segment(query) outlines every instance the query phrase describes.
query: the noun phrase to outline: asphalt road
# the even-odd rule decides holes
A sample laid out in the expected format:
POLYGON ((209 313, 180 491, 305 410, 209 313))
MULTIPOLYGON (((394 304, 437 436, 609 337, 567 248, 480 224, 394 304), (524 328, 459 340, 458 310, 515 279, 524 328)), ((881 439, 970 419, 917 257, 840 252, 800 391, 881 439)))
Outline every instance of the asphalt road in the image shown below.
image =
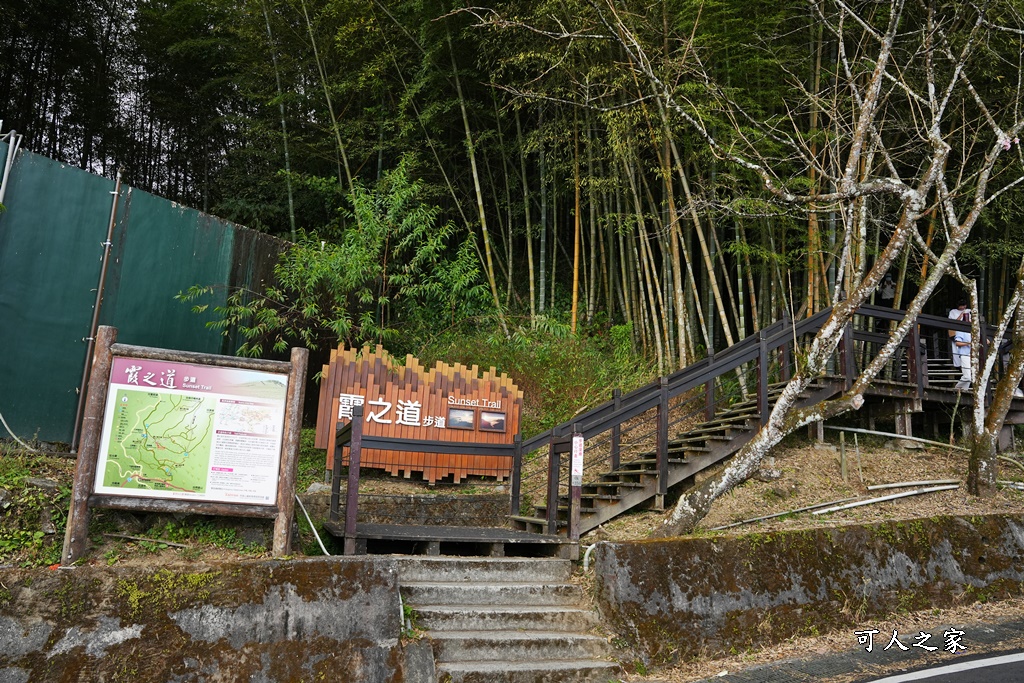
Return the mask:
POLYGON ((974 623, 967 625, 938 625, 930 631, 936 635, 927 644, 934 643, 939 646, 932 651, 913 644, 918 640, 908 632, 899 636, 905 648, 887 647, 888 637, 881 632, 876 635, 871 653, 866 650, 867 641, 847 651, 761 665, 704 679, 700 683, 905 683, 920 681, 926 683, 1024 683, 1024 619, 1016 618, 994 623, 974 623), (944 648, 943 633, 953 629, 962 634, 963 648, 944 648))
POLYGON ((996 656, 988 656, 966 661, 960 661, 949 665, 929 668, 925 670, 878 678, 870 679, 870 683, 908 683, 912 681, 919 681, 925 683, 1018 683, 1024 680, 1024 651, 996 656))

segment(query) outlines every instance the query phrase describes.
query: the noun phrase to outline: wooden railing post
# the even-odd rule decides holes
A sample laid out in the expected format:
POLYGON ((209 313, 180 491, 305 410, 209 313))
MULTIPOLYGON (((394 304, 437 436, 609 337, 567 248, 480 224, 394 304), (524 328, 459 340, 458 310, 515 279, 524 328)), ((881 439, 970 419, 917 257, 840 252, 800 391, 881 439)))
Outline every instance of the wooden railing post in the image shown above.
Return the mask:
POLYGON ((331 522, 337 523, 339 519, 342 454, 345 445, 340 438, 335 440, 335 447, 332 460, 332 472, 329 518, 331 522))
POLYGON ((855 374, 855 364, 853 344, 853 332, 852 321, 844 326, 840 348, 840 358, 842 371, 844 378, 844 387, 847 391, 852 387, 855 374))
POLYGON ((767 343, 767 339, 763 329, 759 333, 759 347, 757 361, 757 403, 760 416, 760 424, 762 427, 767 424, 769 415, 768 392, 768 369, 769 363, 767 343))
MULTIPOLYGON (((611 472, 619 469, 620 463, 620 456, 621 426, 618 422, 611 428, 610 455, 611 472)), ((618 388, 614 388, 612 394, 613 409, 617 412, 621 407, 621 390, 618 388)))
MULTIPOLYGON (((983 316, 979 316, 979 328, 980 332, 979 349, 979 361, 978 368, 979 370, 984 367, 987 360, 988 350, 988 332, 986 323, 983 316)), ((991 382, 985 391, 979 393, 980 399, 983 403, 983 407, 987 407, 994 390, 995 383, 991 382)), ((978 383, 978 377, 974 375, 973 381, 978 383)))
POLYGON ((80 559, 88 548, 89 498, 93 489, 111 369, 113 361, 112 347, 117 339, 117 329, 110 326, 99 326, 97 332, 87 385, 82 386, 86 393, 76 467, 62 553, 61 564, 67 566, 80 559))
POLYGON ((278 513, 275 520, 273 540, 273 556, 279 557, 290 553, 292 538, 291 534, 294 509, 299 443, 301 434, 303 402, 309 351, 304 348, 292 348, 290 360, 292 367, 289 379, 286 402, 286 421, 283 439, 283 464, 278 486, 277 501, 278 513))
POLYGON ((660 379, 660 390, 657 419, 657 449, 658 489, 656 505, 663 508, 668 486, 668 378, 663 376, 660 379))
POLYGON ((917 397, 922 398, 925 385, 925 375, 920 356, 920 330, 916 318, 912 324, 908 340, 910 347, 907 358, 908 381, 915 382, 917 397))
POLYGON ((554 435, 549 443, 549 458, 547 504, 546 512, 548 531, 549 534, 557 534, 557 514, 560 470, 560 456, 556 448, 554 435))
POLYGON ((570 490, 568 498, 568 537, 570 541, 578 542, 580 535, 580 515, 584 452, 584 436, 579 432, 578 425, 574 424, 573 429, 571 458, 570 463, 570 490))
POLYGON ((705 385, 705 419, 709 421, 714 419, 715 413, 715 404, 716 400, 715 393, 715 377, 712 371, 714 363, 714 353, 712 350, 708 356, 709 361, 708 368, 711 375, 705 385))
POLYGON ((510 497, 510 515, 518 515, 520 512, 522 453, 522 438, 520 434, 515 434, 514 439, 513 460, 511 480, 510 484, 511 488, 510 497))
MULTIPOLYGON (((356 541, 358 502, 358 492, 360 472, 361 450, 361 442, 363 427, 363 406, 353 406, 353 412, 347 487, 346 496, 344 555, 354 555, 356 551, 356 541)), ((337 472, 338 464, 334 464, 337 472)))
POLYGON ((787 340, 781 347, 781 379, 788 382, 791 378, 791 372, 792 354, 791 341, 794 327, 792 322, 789 317, 788 312, 784 312, 782 317, 783 327, 787 340))

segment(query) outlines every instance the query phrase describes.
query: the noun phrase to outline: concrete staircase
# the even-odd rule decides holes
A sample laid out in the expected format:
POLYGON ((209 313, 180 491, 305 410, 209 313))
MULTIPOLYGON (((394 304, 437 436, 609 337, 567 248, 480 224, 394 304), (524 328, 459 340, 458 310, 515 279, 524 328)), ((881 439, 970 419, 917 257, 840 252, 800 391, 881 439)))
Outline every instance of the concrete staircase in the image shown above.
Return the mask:
POLYGON ((418 557, 399 560, 399 581, 404 602, 414 610, 416 627, 424 629, 432 644, 439 683, 606 683, 617 679, 619 668, 612 660, 613 652, 605 638, 591 633, 599 623, 596 614, 584 605, 584 596, 580 587, 569 582, 571 561, 548 558, 479 558, 418 557))

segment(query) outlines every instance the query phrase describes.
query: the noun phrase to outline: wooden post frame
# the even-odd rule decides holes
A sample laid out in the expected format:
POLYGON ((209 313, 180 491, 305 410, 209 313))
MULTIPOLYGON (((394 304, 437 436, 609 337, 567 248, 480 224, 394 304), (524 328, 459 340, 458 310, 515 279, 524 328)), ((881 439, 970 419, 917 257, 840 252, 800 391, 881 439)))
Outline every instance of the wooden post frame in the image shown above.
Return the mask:
POLYGON ((556 447, 556 443, 553 439, 549 445, 549 460, 547 506, 546 511, 548 534, 557 534, 557 514, 559 491, 560 465, 560 452, 556 447))
POLYGON ((657 410, 657 452, 656 456, 658 473, 657 482, 657 494, 659 498, 659 509, 663 509, 664 499, 668 490, 668 476, 669 472, 668 461, 668 413, 669 409, 668 378, 663 376, 659 380, 659 402, 657 410))
POLYGON ((273 554, 278 557, 290 553, 296 475, 308 354, 305 348, 292 348, 290 361, 271 361, 116 344, 117 329, 107 326, 99 327, 87 390, 80 445, 61 564, 69 565, 83 558, 87 548, 90 507, 102 507, 150 512, 174 512, 274 519, 273 554), (158 452, 163 461, 142 462, 132 449, 158 452), (162 432, 164 418, 175 434, 162 432), (101 461, 111 466, 109 471, 99 471, 101 461))
MULTIPOLYGON (((621 454, 621 427, 620 423, 616 423, 611 427, 610 448, 610 471, 614 471, 619 470, 621 454)), ((622 404, 621 399, 622 393, 620 388, 614 388, 612 394, 612 402, 614 412, 618 412, 622 404)))
MULTIPOLYGON (((363 406, 354 406, 353 411, 353 419, 351 423, 351 438, 349 446, 350 451, 346 492, 346 504, 344 550, 345 555, 356 555, 357 543, 356 535, 357 531, 359 485, 362 449, 362 428, 363 406)), ((334 475, 336 479, 340 480, 338 459, 335 455, 334 475)))
MULTIPOLYGON (((715 380, 715 376, 711 376, 705 384, 705 420, 709 421, 713 420, 716 412, 715 380)), ((714 351, 708 353, 708 364, 709 368, 714 368, 714 351)))
POLYGON ((510 515, 516 515, 520 514, 521 497, 522 467, 522 439, 520 434, 516 434, 514 438, 513 469, 512 467, 510 498, 510 515))

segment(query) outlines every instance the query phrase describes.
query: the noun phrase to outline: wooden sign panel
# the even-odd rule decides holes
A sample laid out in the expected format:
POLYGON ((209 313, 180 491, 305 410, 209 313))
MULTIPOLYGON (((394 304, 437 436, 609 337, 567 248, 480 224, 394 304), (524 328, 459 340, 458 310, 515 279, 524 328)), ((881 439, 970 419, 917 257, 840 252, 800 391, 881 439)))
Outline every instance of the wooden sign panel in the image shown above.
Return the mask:
POLYGON ((87 547, 90 506, 161 513, 190 513, 275 519, 273 552, 276 557, 290 553, 294 497, 308 350, 293 347, 290 362, 261 360, 116 344, 117 328, 99 326, 90 368, 82 430, 62 557, 64 566, 81 559, 87 547))
MULTIPOLYGON (((523 395, 505 374, 499 375, 493 367, 481 376, 477 366, 450 365, 439 362, 428 371, 410 354, 401 366, 379 345, 373 352, 367 347, 360 350, 341 347, 332 351, 329 364, 323 367, 315 446, 328 450, 327 468, 331 470, 337 426, 351 420, 353 406, 364 406, 364 434, 398 439, 471 444, 512 444, 518 431, 523 395)), ((501 480, 511 474, 511 457, 427 453, 363 449, 362 466, 381 468, 394 475, 418 472, 431 483, 450 475, 457 483, 468 475, 491 476, 501 480)))

